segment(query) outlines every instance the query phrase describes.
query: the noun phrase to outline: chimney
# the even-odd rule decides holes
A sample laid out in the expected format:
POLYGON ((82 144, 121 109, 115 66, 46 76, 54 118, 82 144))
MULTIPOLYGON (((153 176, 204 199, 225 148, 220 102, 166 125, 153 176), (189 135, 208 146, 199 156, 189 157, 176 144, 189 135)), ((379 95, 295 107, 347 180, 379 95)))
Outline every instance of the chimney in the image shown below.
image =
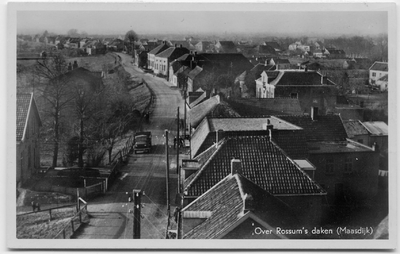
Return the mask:
POLYGON ((224 131, 221 129, 217 131, 216 134, 216 145, 218 146, 219 141, 223 139, 224 135, 224 131))
POLYGON ((379 147, 377 143, 375 141, 372 146, 372 150, 376 152, 379 152, 379 147))
POLYGON ((181 45, 180 43, 179 48, 182 48, 182 44, 181 45))
POLYGON ((174 44, 175 49, 177 46, 177 44, 174 44))
POLYGON ((242 174, 241 161, 242 160, 236 159, 232 159, 231 162, 231 174, 233 175, 239 173, 237 174, 242 174))
POLYGON ((244 208, 244 213, 246 213, 246 212, 254 210, 254 200, 251 194, 248 194, 246 193, 243 198, 244 208))
POLYGON ((318 119, 318 107, 311 107, 311 118, 313 121, 318 119))
POLYGON ((305 72, 308 72, 308 66, 305 67, 305 72))

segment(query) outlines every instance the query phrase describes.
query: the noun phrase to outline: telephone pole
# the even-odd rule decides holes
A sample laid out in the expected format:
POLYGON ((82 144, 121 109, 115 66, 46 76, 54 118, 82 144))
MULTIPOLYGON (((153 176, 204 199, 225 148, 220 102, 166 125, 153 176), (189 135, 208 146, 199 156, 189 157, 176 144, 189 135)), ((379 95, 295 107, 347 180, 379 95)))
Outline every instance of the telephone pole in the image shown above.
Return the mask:
MULTIPOLYGON (((179 179, 179 159, 180 143, 180 123, 179 110, 179 106, 177 109, 177 153, 176 162, 177 166, 176 169, 178 176, 179 179)), ((179 180, 178 182, 178 190, 179 188, 179 180)))
POLYGON ((165 144, 166 163, 166 192, 167 210, 167 214, 168 218, 167 219, 167 223, 166 236, 168 236, 168 231, 170 224, 170 207, 169 182, 169 159, 168 134, 168 130, 165 130, 165 139, 166 137, 165 144))
POLYGON ((141 227, 141 197, 142 193, 141 190, 133 190, 134 204, 134 212, 133 231, 133 239, 140 239, 141 227))

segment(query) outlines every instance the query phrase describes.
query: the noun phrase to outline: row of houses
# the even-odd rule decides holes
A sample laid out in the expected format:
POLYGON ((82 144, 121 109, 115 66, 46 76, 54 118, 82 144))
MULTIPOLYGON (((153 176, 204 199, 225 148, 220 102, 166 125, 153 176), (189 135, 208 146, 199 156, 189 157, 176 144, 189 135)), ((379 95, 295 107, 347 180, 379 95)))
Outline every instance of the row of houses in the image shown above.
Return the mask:
POLYGON ((366 131, 365 141, 348 125, 349 121, 343 121, 339 114, 321 115, 314 106, 310 115, 275 115, 252 117, 240 116, 218 96, 208 97, 207 92, 189 92, 188 109, 188 124, 194 128, 191 140, 191 159, 182 161, 181 169, 182 195, 182 234, 185 239, 238 238, 244 239, 251 238, 310 238, 300 232, 279 232, 281 228, 312 227, 318 227, 332 207, 351 204, 364 204, 372 201, 378 191, 379 176, 383 171, 387 172, 380 161, 380 151, 387 149, 387 125, 382 122, 358 122, 366 131), (255 235, 255 228, 268 233, 255 235))

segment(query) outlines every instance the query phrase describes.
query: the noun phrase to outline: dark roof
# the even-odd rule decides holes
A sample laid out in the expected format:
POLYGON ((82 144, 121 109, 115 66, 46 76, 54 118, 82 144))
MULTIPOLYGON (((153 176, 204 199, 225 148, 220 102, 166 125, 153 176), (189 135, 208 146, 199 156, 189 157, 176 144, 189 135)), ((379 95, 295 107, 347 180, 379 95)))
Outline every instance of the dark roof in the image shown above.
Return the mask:
POLYGON ((369 134, 368 131, 363 125, 360 121, 356 120, 344 120, 343 123, 344 126, 347 134, 349 138, 353 138, 358 135, 367 135, 369 134))
POLYGON ((278 81, 276 85, 301 85, 299 86, 306 85, 322 85, 321 75, 319 73, 312 71, 306 71, 308 72, 302 71, 284 71, 283 74, 278 81))
POLYGON ((190 61, 192 59, 192 55, 189 53, 185 53, 187 54, 184 54, 175 60, 180 61, 190 61))
POLYGON ((248 136, 242 137, 229 137, 225 139, 217 150, 201 168, 185 180, 184 185, 187 196, 200 196, 216 184, 225 177, 231 173, 230 162, 232 158, 241 160, 242 175, 273 195, 278 194, 296 195, 311 194, 325 194, 325 191, 309 177, 306 173, 302 171, 283 153, 281 149, 271 142, 267 136, 248 136))
MULTIPOLYGON (((258 63, 260 64, 255 65, 250 71, 250 73, 254 74, 254 77, 258 78, 264 70, 265 71, 270 71, 273 66, 267 65, 267 66, 264 64, 258 63)), ((275 77, 276 77, 278 73, 277 73, 275 77)))
POLYGON ((223 71, 225 72, 230 71, 234 75, 238 75, 242 73, 246 70, 253 68, 253 66, 247 58, 240 53, 198 53, 195 59, 199 65, 210 70, 214 69, 223 71))
POLYGON ((198 99, 198 98, 204 94, 204 92, 189 92, 188 95, 188 103, 189 105, 198 99))
POLYGON ((221 51, 225 53, 237 53, 236 46, 232 41, 219 41, 219 42, 221 45, 222 50, 221 51))
POLYGON ((220 102, 220 103, 216 105, 217 106, 206 115, 209 117, 217 118, 228 117, 226 118, 240 117, 240 115, 227 103, 223 101, 220 102))
POLYGON ((160 44, 162 45, 159 45, 150 51, 148 54, 152 54, 156 55, 165 50, 169 48, 169 46, 165 44, 160 44))
POLYGON ((277 64, 290 64, 290 63, 289 59, 281 58, 273 58, 273 59, 276 65, 277 64))
POLYGON ((261 54, 266 55, 270 54, 272 55, 276 54, 276 52, 274 48, 268 45, 260 45, 259 48, 258 53, 261 54))
POLYGON ((17 110, 16 115, 16 135, 17 141, 20 141, 23 137, 24 132, 26 123, 27 121, 28 112, 30 107, 33 96, 32 94, 22 94, 18 93, 17 96, 17 102, 16 100, 17 105, 16 110, 17 110))
POLYGON ((181 44, 183 48, 189 49, 191 46, 192 45, 188 42, 184 40, 171 40, 170 42, 172 47, 175 47, 176 44, 176 47, 179 47, 181 44))
POLYGON ((185 53, 189 53, 189 51, 187 48, 179 47, 171 47, 157 54, 156 57, 167 58, 171 60, 174 60, 179 57, 185 54, 185 53))
POLYGON ((384 71, 388 72, 388 63, 386 62, 374 62, 374 63, 370 68, 370 70, 384 71))
MULTIPOLYGON (((183 238, 186 239, 213 239, 226 237, 233 227, 237 226, 245 221, 252 214, 265 223, 262 227, 267 225, 275 227, 293 227, 298 224, 297 218, 287 205, 238 173, 233 175, 229 175, 223 179, 207 193, 193 202, 182 210, 185 218, 185 212, 211 212, 211 216, 201 223, 186 233, 183 238), (246 201, 246 197, 252 197, 252 206, 249 211, 244 211, 245 206, 250 204, 246 201)), ((274 234, 272 238, 281 238, 274 234)), ((272 237, 265 235, 266 239, 272 237)), ((247 232, 242 233, 247 235, 247 232)))
POLYGON ((307 141, 343 141, 347 139, 347 134, 341 119, 340 115, 319 115, 316 120, 312 120, 311 117, 306 115, 302 116, 284 115, 276 116, 279 118, 302 128, 303 128, 306 136, 307 141))
POLYGON ((174 73, 179 70, 182 66, 182 65, 179 61, 175 60, 176 61, 171 62, 170 67, 172 67, 173 71, 173 73, 174 73))
POLYGON ((272 141, 280 147, 284 151, 286 155, 292 159, 302 159, 307 158, 308 154, 308 150, 306 149, 307 145, 305 132, 302 130, 272 130, 272 141))
POLYGON ((266 45, 274 48, 275 49, 281 49, 280 44, 279 46, 278 42, 272 41, 266 41, 265 43, 266 45))
POLYGON ((188 77, 192 79, 193 80, 199 73, 203 71, 203 70, 200 66, 196 66, 195 68, 188 73, 188 77))

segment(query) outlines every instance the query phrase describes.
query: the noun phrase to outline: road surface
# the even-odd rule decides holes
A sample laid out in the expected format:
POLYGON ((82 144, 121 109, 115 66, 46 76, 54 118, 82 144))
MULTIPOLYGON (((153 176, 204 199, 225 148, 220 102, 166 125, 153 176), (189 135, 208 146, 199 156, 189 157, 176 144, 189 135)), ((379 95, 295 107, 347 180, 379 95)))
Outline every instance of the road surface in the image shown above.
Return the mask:
MULTIPOLYGON (((128 195, 131 195, 133 189, 139 189, 143 191, 142 202, 141 239, 165 239, 167 222, 166 185, 165 129, 169 129, 169 140, 170 184, 171 216, 174 209, 177 185, 176 162, 176 152, 173 148, 173 139, 176 133, 176 123, 177 107, 180 106, 180 117, 183 117, 183 100, 178 89, 170 87, 166 80, 145 73, 131 64, 132 58, 125 54, 118 54, 121 58, 121 65, 134 77, 143 78, 154 93, 155 97, 153 110, 150 117, 150 122, 143 127, 145 131, 150 130, 152 134, 153 150, 151 154, 134 154, 130 155, 127 165, 120 170, 120 178, 116 180, 106 194, 89 202, 88 208, 91 218, 89 224, 83 227, 74 234, 74 238, 109 239, 133 239, 133 202, 128 202, 128 195)), ((180 159, 188 156, 180 153, 180 159)), ((170 226, 175 226, 173 218, 170 226)))

